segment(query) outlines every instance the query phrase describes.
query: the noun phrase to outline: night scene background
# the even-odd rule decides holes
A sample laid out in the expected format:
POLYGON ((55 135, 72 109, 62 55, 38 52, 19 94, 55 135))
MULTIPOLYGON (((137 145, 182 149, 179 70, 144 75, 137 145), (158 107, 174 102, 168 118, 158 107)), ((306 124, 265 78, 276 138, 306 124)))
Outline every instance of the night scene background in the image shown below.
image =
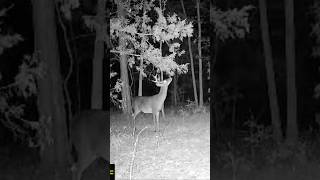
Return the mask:
POLYGON ((0 0, 0 179, 74 179, 110 179, 109 164, 115 164, 115 179, 288 179, 320 179, 320 60, 320 0, 281 0, 70 0, 0 0))

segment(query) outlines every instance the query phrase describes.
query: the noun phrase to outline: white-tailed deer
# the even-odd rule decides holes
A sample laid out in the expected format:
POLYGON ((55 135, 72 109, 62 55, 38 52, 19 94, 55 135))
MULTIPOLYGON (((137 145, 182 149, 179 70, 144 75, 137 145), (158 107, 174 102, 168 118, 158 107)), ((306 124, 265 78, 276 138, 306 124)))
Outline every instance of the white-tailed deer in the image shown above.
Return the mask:
POLYGON ((82 175, 84 170, 88 168, 90 164, 100 157, 108 161, 108 156, 109 152, 107 144, 107 134, 109 131, 107 128, 107 119, 109 115, 106 111, 98 110, 88 110, 80 113, 81 114, 76 115, 72 122, 71 131, 71 140, 74 147, 76 151, 77 160, 74 164, 73 169, 73 180, 81 180, 82 175))
MULTIPOLYGON (((133 110, 134 110, 133 117, 133 121, 135 122, 135 119, 137 115, 141 112, 147 113, 151 113, 153 114, 153 118, 155 129, 155 131, 160 130, 159 119, 159 113, 162 108, 167 95, 167 91, 168 87, 172 80, 173 79, 171 77, 167 79, 162 81, 158 81, 155 77, 156 81, 152 81, 156 83, 156 86, 160 87, 160 91, 158 94, 151 96, 138 96, 133 98, 132 102, 133 110)), ((135 127, 135 123, 134 124, 134 129, 135 127)))

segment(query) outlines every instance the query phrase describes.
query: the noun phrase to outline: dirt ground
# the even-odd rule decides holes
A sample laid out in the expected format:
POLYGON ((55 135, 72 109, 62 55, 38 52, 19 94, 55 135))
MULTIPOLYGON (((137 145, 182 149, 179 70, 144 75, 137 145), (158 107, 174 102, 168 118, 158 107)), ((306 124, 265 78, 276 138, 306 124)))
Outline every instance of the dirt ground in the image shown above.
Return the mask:
POLYGON ((128 121, 125 121, 123 117, 119 114, 111 114, 110 125, 111 129, 110 138, 110 153, 111 163, 115 164, 116 174, 116 179, 129 179, 131 171, 131 179, 210 179, 210 115, 208 112, 204 113, 198 113, 191 115, 186 113, 184 114, 179 113, 177 114, 168 112, 166 116, 166 120, 160 119, 160 133, 154 132, 154 128, 151 114, 138 114, 136 121, 137 134, 133 137, 132 130, 128 121), (142 130, 144 130, 138 135, 136 135, 142 130))

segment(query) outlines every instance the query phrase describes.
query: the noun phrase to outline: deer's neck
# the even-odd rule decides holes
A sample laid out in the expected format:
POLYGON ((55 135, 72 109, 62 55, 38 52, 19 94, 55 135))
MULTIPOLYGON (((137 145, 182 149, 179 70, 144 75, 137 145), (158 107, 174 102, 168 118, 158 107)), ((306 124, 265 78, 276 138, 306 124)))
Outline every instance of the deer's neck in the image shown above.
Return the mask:
POLYGON ((165 87, 161 87, 160 89, 160 93, 159 91, 158 96, 163 97, 161 98, 166 98, 167 94, 167 90, 168 88, 166 85, 165 87))

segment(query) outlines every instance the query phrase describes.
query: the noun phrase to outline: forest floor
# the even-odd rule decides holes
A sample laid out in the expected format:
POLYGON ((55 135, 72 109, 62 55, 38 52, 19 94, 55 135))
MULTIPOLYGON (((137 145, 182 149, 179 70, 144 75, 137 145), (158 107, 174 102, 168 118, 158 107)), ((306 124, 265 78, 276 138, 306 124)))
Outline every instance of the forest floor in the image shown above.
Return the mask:
POLYGON ((222 135, 219 142, 214 142, 210 145, 210 112, 203 112, 189 113, 185 111, 180 113, 174 108, 169 108, 165 110, 166 114, 166 120, 162 119, 160 114, 160 132, 154 132, 154 126, 151 114, 139 114, 136 119, 136 131, 134 137, 132 134, 132 125, 130 121, 117 112, 111 112, 110 125, 110 162, 115 165, 115 174, 117 180, 127 180, 131 178, 139 180, 154 180, 158 179, 167 180, 192 180, 190 179, 206 180, 210 179, 217 180, 316 180, 320 179, 320 137, 309 136, 304 140, 300 139, 298 145, 294 147, 282 145, 278 146, 271 141, 266 129, 260 131, 250 137, 246 134, 245 136, 240 135, 233 139, 230 134, 232 134, 230 130, 222 130, 228 135, 222 135))
POLYGON ((210 179, 210 116, 209 112, 199 112, 194 114, 190 114, 185 111, 176 114, 173 110, 166 109, 166 120, 164 120, 160 114, 160 132, 154 132, 154 127, 152 118, 152 114, 146 114, 140 113, 136 119, 136 132, 134 138, 132 135, 132 127, 129 121, 123 120, 125 119, 120 113, 111 113, 110 124, 111 129, 110 136, 110 163, 115 164, 116 179, 129 179, 131 171, 132 179, 186 179, 210 179))

